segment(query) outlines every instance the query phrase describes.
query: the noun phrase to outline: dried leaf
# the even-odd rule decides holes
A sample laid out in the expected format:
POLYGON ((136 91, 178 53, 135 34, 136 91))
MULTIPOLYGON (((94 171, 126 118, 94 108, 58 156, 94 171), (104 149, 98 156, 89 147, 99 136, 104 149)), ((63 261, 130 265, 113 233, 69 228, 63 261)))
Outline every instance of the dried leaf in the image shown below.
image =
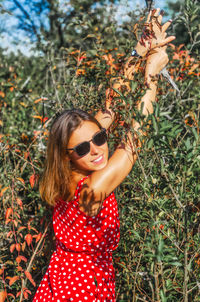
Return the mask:
POLYGON ((28 246, 30 246, 32 242, 32 235, 31 234, 27 234, 25 237, 26 243, 27 241, 28 246))
POLYGON ((5 219, 7 220, 12 213, 13 213, 13 209, 12 208, 8 208, 6 211, 5 219))
POLYGON ((13 294, 9 293, 8 292, 8 296, 11 296, 14 300, 15 298, 15 296, 13 294))
POLYGON ((41 231, 37 236, 36 239, 36 243, 41 239, 42 235, 41 231))
POLYGON ((1 291, 0 294, 0 302, 4 302, 7 296, 7 292, 5 291, 1 291))
POLYGON ((9 286, 12 286, 19 278, 19 276, 15 276, 11 278, 9 282, 9 286))
POLYGON ((25 186, 25 182, 23 178, 19 177, 16 178, 16 179, 23 183, 25 186))
POLYGON ((20 255, 19 258, 20 256, 21 260, 24 260, 22 261, 27 262, 27 258, 24 256, 20 255))
POLYGON ((17 267, 17 271, 20 272, 24 271, 23 270, 23 268, 22 267, 18 265, 17 267))
POLYGON ((10 247, 10 251, 12 254, 15 249, 16 245, 16 244, 12 244, 10 247))
POLYGON ((43 98, 40 98, 34 101, 35 104, 43 100, 43 98))
POLYGON ((21 247, 19 243, 18 242, 16 245, 16 249, 19 253, 21 249, 21 247))
POLYGON ((25 271, 25 274, 27 278, 33 285, 34 286, 36 286, 36 284, 33 279, 31 274, 29 273, 31 272, 25 271))
POLYGON ((6 226, 10 221, 13 221, 11 219, 7 219, 5 222, 6 226))
POLYGON ((27 228, 24 226, 23 226, 19 227, 19 229, 17 230, 18 234, 21 230, 23 230, 27 228))
POLYGON ((19 264, 21 261, 21 257, 19 255, 16 259, 16 262, 19 264))
POLYGON ((35 116, 31 116, 36 119, 40 119, 42 122, 42 116, 37 116, 33 115, 35 116))
POLYGON ((13 231, 9 231, 7 234, 7 238, 11 237, 11 239, 13 235, 13 231))
POLYGON ((22 245, 22 251, 24 251, 26 247, 26 241, 24 241, 22 245))
POLYGON ((29 179, 29 181, 32 189, 34 187, 35 181, 35 174, 32 174, 29 179))
POLYGON ((6 187, 2 189, 0 193, 0 197, 2 197, 4 193, 9 187, 6 187))

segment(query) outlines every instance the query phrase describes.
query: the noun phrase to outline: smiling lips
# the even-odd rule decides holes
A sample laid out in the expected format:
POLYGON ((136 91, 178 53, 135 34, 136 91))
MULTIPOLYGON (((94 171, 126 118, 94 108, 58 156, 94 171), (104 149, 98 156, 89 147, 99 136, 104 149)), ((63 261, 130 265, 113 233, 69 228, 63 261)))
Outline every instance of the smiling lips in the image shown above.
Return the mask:
POLYGON ((96 163, 98 163, 96 164, 103 162, 104 157, 103 156, 102 154, 101 156, 100 156, 96 159, 91 162, 96 163))

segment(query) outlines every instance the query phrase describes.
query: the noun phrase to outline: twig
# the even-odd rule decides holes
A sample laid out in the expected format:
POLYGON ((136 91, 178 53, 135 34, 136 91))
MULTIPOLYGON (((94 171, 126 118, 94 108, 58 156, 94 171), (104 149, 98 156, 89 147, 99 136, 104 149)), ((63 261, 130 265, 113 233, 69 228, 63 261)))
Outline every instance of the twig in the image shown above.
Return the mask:
MULTIPOLYGON (((35 250, 33 254, 26 270, 28 272, 30 272, 32 264, 39 248, 41 243, 43 240, 45 236, 48 229, 50 223, 47 224, 49 225, 47 225, 43 234, 37 245, 35 250)), ((24 301, 23 300, 23 293, 24 289, 26 286, 27 280, 27 276, 22 282, 22 286, 20 298, 20 302, 24 301)))

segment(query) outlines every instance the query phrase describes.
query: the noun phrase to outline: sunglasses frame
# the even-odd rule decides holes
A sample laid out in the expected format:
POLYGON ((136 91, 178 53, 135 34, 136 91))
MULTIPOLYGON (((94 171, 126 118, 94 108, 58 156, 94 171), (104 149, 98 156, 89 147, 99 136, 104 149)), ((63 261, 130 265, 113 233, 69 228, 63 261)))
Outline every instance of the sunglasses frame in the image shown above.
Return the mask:
POLYGON ((106 130, 105 128, 101 128, 101 130, 97 132, 97 133, 93 135, 92 139, 88 141, 84 141, 72 148, 68 148, 65 150, 72 150, 80 157, 82 157, 86 155, 90 152, 90 142, 92 141, 96 146, 100 146, 104 144, 106 141, 107 143, 107 137, 106 130), (101 133, 103 133, 103 131, 106 135, 106 139, 104 143, 100 145, 98 145, 93 141, 95 136, 101 133), (89 151, 86 153, 82 155, 79 155, 77 151, 76 152, 77 147, 78 147, 83 144, 85 143, 89 143, 89 151))

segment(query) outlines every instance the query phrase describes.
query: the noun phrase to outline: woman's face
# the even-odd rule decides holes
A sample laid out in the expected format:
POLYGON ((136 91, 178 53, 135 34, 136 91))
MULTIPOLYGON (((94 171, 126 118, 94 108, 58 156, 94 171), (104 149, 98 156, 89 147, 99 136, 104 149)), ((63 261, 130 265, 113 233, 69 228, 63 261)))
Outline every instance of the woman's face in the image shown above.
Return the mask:
POLYGON ((90 172, 99 170, 103 168, 107 165, 108 157, 108 147, 107 142, 100 146, 95 145, 91 140, 94 135, 100 131, 99 127, 94 123, 89 121, 83 121, 79 127, 73 132, 69 140, 69 142, 67 148, 73 148, 79 144, 85 141, 90 141, 90 151, 86 155, 82 157, 78 156, 76 152, 72 150, 68 151, 70 159, 73 164, 76 171, 80 173, 85 175, 90 174, 90 172))

